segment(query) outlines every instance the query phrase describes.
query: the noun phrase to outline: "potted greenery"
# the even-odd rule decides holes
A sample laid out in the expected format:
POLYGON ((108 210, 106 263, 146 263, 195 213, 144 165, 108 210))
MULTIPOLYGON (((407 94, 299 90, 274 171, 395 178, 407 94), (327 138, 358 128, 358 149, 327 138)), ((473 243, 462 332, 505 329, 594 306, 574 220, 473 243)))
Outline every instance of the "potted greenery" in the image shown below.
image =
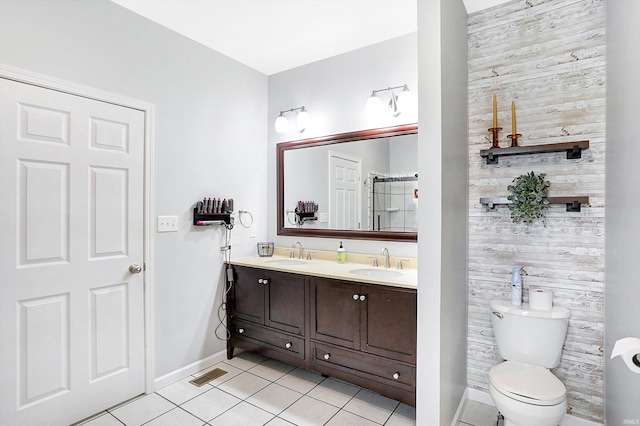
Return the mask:
POLYGON ((547 195, 550 182, 545 179, 546 174, 542 173, 536 174, 533 172, 516 177, 508 187, 511 194, 507 197, 512 203, 508 206, 511 213, 511 218, 514 223, 524 222, 528 225, 532 223, 536 218, 545 223, 545 215, 550 203, 547 195))

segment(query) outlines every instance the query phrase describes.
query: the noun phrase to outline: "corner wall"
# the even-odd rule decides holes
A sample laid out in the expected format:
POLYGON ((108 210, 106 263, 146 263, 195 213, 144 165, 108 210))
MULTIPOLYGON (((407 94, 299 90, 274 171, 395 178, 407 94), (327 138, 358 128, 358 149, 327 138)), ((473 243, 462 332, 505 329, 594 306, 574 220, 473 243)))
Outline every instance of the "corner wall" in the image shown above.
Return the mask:
POLYGON ((468 20, 469 74, 469 326, 468 382, 470 388, 488 391, 488 371, 502 360, 496 347, 490 320, 489 303, 491 299, 511 300, 510 275, 513 266, 523 265, 528 274, 522 279, 525 304, 531 287, 553 290, 553 305, 569 308, 571 316, 560 365, 552 370, 567 387, 569 414, 602 423, 604 402, 603 389, 604 270, 605 96, 605 9, 603 0, 530 0, 512 2, 471 15, 468 20), (516 176, 532 171, 546 174, 551 184, 549 196, 589 196, 590 204, 577 213, 566 212, 564 206, 552 205, 547 212, 546 227, 539 223, 530 225, 512 224, 507 206, 498 207, 496 212, 488 212, 479 202, 480 197, 506 197, 507 187, 516 176), (567 160, 564 152, 506 157, 500 157, 498 165, 488 165, 478 152, 491 146, 488 130, 492 125, 492 98, 495 93, 498 105, 498 125, 503 127, 499 144, 504 147, 511 145, 506 136, 511 133, 511 100, 516 102, 517 130, 524 135, 520 142, 521 146, 550 143, 590 140, 590 147, 579 160, 567 160))
POLYGON ((419 213, 418 359, 417 368, 417 425, 450 425, 466 388, 466 327, 467 285, 468 157, 467 148, 468 132, 466 120, 468 110, 467 83, 466 11, 461 0, 418 2, 420 111, 419 124, 419 182, 421 193, 428 201, 422 201, 419 213))
POLYGON ((607 0, 607 123, 606 202, 607 206, 605 263, 606 267, 605 314, 605 405, 606 425, 640 424, 640 375, 632 373, 621 358, 609 359, 616 340, 629 336, 640 338, 640 286, 638 282, 638 254, 640 250, 640 223, 638 216, 640 201, 637 185, 640 180, 640 168, 637 163, 640 158, 640 145, 637 138, 640 128, 638 100, 640 96, 640 58, 637 54, 637 42, 640 38, 640 2, 621 0, 607 0))

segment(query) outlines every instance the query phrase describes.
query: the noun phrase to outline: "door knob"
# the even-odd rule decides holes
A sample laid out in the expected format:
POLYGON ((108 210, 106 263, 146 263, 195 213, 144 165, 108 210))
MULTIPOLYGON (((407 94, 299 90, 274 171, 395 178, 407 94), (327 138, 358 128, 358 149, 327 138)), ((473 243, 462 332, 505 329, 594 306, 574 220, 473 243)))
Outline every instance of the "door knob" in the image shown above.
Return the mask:
POLYGON ((141 272, 142 271, 142 267, 140 265, 136 264, 131 264, 128 269, 131 274, 136 274, 141 272))

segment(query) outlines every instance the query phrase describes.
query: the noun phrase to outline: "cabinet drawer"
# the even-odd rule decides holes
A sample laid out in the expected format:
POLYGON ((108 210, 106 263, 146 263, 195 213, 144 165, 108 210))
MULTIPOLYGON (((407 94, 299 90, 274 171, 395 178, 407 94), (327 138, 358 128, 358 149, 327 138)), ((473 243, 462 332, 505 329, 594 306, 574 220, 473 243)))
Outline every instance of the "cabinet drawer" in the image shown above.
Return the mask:
POLYGON ((240 320, 234 319, 231 323, 230 330, 233 338, 262 344, 274 350, 302 359, 305 357, 304 350, 304 339, 284 333, 278 332, 268 328, 240 320))
POLYGON ((333 369, 379 382, 409 391, 415 391, 415 377, 416 371, 415 366, 409 365, 388 359, 355 351, 346 350, 335 346, 315 342, 311 344, 312 362, 318 366, 321 372, 331 375, 330 369, 333 369))

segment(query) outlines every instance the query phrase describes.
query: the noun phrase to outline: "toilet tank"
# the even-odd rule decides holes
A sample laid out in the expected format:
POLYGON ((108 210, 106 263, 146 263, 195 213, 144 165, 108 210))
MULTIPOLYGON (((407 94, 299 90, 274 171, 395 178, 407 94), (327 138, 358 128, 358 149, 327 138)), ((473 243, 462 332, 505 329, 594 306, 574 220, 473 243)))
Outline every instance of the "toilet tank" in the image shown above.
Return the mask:
POLYGON ((491 321, 498 348, 503 359, 511 361, 518 361, 541 366, 547 368, 555 368, 559 363, 571 311, 560 307, 554 307, 550 310, 531 310, 527 303, 520 306, 513 306, 510 301, 498 300, 492 300, 490 304, 491 308, 491 321))

